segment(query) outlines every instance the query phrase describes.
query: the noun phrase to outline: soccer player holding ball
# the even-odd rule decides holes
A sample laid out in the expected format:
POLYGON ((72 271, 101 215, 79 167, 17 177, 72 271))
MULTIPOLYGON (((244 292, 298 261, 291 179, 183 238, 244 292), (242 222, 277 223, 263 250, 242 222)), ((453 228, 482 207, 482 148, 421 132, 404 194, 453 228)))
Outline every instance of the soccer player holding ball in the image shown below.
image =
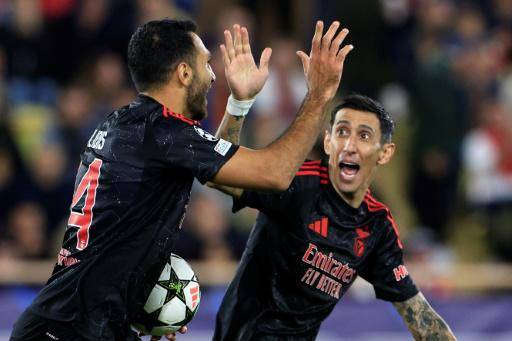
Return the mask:
MULTIPOLYGON (((316 40, 322 39, 326 44, 313 44, 307 77, 310 87, 295 120, 286 133, 269 146, 260 150, 251 150, 214 137, 200 127, 199 121, 206 117, 206 95, 215 77, 209 65, 210 54, 195 31, 193 22, 163 19, 142 24, 132 36, 128 49, 128 65, 139 96, 131 103, 111 113, 98 125, 82 153, 67 227, 52 275, 32 303, 16 321, 10 340, 138 340, 137 334, 131 330, 130 323, 143 306, 170 256, 186 210, 194 177, 202 183, 209 181, 221 185, 260 190, 286 190, 313 144, 323 124, 326 109, 338 89, 345 59, 353 46, 341 46, 347 30, 335 35, 336 29, 331 29, 324 35, 317 24, 316 40), (336 57, 327 62, 321 58, 326 52, 336 57)), ((226 30, 226 44, 222 46, 226 67, 226 77, 232 92, 226 110, 229 117, 244 114, 267 79, 270 49, 264 49, 258 68, 251 53, 247 30, 236 25, 231 33, 226 30)), ((166 336, 170 339, 176 337, 172 333, 166 336)))

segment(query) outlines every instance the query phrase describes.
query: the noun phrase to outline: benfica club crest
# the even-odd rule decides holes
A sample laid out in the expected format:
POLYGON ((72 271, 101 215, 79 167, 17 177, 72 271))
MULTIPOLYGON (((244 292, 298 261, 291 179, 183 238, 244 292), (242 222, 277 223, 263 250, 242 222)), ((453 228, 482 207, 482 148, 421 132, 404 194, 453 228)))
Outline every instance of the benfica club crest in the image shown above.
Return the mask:
POLYGON ((360 228, 356 228, 356 237, 354 243, 354 251, 357 257, 361 257, 363 254, 365 250, 365 239, 369 237, 370 235, 369 229, 368 226, 365 226, 360 228))

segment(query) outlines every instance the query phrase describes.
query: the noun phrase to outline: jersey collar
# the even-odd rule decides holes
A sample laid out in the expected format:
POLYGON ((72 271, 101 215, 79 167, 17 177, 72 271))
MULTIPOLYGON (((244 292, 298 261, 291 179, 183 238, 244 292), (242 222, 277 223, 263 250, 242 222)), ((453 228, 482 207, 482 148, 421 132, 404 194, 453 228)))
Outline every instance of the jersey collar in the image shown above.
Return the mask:
POLYGON ((158 104, 162 107, 162 114, 165 118, 169 118, 172 117, 191 125, 196 125, 200 126, 201 125, 199 121, 191 119, 187 117, 186 117, 182 114, 176 113, 172 111, 168 108, 157 101, 153 98, 147 95, 140 93, 139 92, 138 97, 141 101, 146 101, 158 104))

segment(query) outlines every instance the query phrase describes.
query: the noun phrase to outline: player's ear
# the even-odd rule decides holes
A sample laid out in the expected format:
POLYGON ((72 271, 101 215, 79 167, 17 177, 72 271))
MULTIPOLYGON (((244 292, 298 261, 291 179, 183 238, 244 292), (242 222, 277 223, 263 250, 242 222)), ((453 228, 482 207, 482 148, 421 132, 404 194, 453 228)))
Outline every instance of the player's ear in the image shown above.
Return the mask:
POLYGON ((324 150, 326 154, 326 155, 330 155, 331 151, 331 136, 329 130, 327 130, 325 131, 324 142, 324 150))
POLYGON ((193 77, 193 71, 191 67, 185 62, 180 62, 182 63, 179 63, 176 69, 177 74, 181 84, 187 87, 192 83, 193 77))
POLYGON ((379 152, 379 158, 377 162, 379 165, 383 165, 389 162, 393 156, 396 148, 396 146, 394 143, 390 142, 391 143, 385 143, 379 152))

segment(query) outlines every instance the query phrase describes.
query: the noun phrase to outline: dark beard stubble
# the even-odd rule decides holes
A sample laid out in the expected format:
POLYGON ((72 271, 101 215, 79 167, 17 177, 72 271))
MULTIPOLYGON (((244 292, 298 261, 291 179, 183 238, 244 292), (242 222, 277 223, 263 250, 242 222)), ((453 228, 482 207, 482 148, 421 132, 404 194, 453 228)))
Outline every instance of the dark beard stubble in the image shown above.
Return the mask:
POLYGON ((192 83, 188 91, 186 102, 189 113, 190 112, 192 120, 197 120, 199 121, 207 117, 206 97, 209 88, 209 84, 201 84, 195 80, 198 79, 194 76, 192 83))

